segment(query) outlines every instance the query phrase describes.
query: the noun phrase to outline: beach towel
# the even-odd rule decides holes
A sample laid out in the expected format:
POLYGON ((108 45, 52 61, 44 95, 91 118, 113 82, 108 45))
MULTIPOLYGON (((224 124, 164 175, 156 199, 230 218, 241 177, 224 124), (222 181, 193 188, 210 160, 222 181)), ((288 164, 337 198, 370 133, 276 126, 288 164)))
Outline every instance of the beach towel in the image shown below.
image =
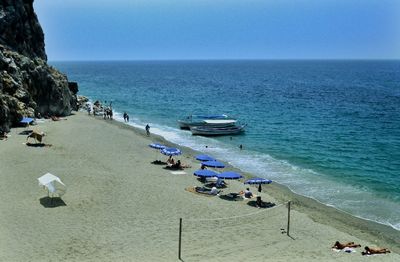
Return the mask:
POLYGON ((170 173, 174 175, 183 175, 188 174, 184 171, 171 171, 170 173))
POLYGON ((333 248, 332 250, 337 251, 335 252, 339 252, 352 253, 357 251, 353 248, 349 247, 346 247, 342 249, 337 249, 333 248))

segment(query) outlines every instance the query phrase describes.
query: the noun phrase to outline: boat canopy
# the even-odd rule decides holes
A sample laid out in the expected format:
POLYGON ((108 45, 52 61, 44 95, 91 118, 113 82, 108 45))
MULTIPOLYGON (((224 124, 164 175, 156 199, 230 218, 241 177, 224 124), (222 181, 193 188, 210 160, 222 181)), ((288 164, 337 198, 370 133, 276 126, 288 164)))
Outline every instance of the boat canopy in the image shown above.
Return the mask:
POLYGON ((228 119, 224 120, 226 119, 219 120, 221 119, 206 119, 208 120, 204 120, 202 121, 206 123, 207 124, 235 124, 236 122, 236 120, 228 119))
POLYGON ((193 118, 208 119, 225 119, 229 117, 225 114, 220 114, 222 115, 192 115, 193 118))

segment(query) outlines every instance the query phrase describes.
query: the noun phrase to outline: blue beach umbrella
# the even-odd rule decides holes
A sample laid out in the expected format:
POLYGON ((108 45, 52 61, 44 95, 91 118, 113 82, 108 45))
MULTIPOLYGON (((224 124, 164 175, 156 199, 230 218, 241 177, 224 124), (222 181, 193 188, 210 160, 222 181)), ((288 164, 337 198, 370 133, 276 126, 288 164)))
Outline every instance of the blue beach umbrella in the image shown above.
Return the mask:
POLYGON ((223 172, 218 174, 217 177, 219 179, 239 179, 243 177, 243 176, 237 173, 229 171, 225 172, 223 172))
POLYGON ((217 177, 218 173, 211 170, 203 169, 205 170, 201 169, 200 170, 196 170, 194 173, 195 176, 203 178, 212 177, 217 177))
POLYGON ((217 176, 217 180, 216 185, 217 187, 222 186, 225 184, 223 180, 227 179, 234 180, 242 178, 243 177, 239 174, 231 171, 226 171, 228 172, 223 172, 218 174, 217 176))
POLYGON ((162 148, 160 152, 165 155, 172 156, 181 155, 182 153, 180 149, 176 148, 162 148))
POLYGON ((158 149, 162 149, 166 148, 166 146, 158 143, 153 143, 148 145, 152 148, 158 149))
POLYGON ((210 156, 206 155, 197 155, 196 158, 196 160, 205 161, 215 161, 216 159, 210 156))
POLYGON ((261 192, 262 188, 261 189, 261 184, 268 184, 272 183, 272 181, 264 178, 260 178, 256 177, 254 178, 252 178, 245 181, 244 184, 257 184, 259 185, 258 190, 258 192, 261 192))
POLYGON ((218 161, 214 160, 215 161, 207 161, 200 163, 203 165, 209 167, 220 168, 224 168, 225 166, 224 164, 218 161))
MULTIPOLYGON (((156 149, 162 149, 166 148, 166 146, 158 143, 151 143, 153 144, 149 144, 149 147, 156 149)), ((156 160, 152 163, 163 163, 159 160, 156 160)))
POLYGON ((19 122, 25 124, 29 124, 35 120, 33 118, 23 117, 21 121, 19 122))

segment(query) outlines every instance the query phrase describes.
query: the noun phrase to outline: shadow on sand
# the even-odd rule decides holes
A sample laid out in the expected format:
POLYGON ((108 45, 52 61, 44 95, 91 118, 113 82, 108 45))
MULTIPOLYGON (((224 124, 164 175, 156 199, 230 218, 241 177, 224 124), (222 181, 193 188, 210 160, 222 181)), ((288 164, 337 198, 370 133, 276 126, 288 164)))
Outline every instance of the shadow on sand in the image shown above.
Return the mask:
POLYGON ((32 130, 25 130, 23 131, 22 131, 18 134, 21 135, 29 135, 34 131, 32 130))
POLYGON ((227 184, 224 183, 217 185, 217 183, 213 182, 209 183, 204 184, 204 186, 208 188, 217 187, 218 189, 221 188, 227 188, 227 184))
POLYGON ((39 143, 28 143, 30 142, 26 143, 27 146, 32 147, 48 147, 52 146, 51 144, 39 143))
POLYGON ((231 201, 242 201, 244 200, 242 196, 238 195, 227 194, 225 195, 220 195, 219 197, 224 200, 231 201))
POLYGON ((167 163, 160 160, 154 160, 156 161, 152 161, 151 164, 158 165, 167 165, 167 163))
MULTIPOLYGON (((276 205, 275 203, 267 202, 262 201, 262 203, 260 207, 261 208, 270 208, 275 206, 276 205)), ((257 205, 257 201, 255 200, 251 200, 253 201, 250 201, 246 204, 253 207, 258 207, 257 205)))
POLYGON ((48 196, 40 198, 40 203, 43 207, 48 208, 53 208, 61 206, 67 206, 65 202, 59 197, 49 197, 48 196))

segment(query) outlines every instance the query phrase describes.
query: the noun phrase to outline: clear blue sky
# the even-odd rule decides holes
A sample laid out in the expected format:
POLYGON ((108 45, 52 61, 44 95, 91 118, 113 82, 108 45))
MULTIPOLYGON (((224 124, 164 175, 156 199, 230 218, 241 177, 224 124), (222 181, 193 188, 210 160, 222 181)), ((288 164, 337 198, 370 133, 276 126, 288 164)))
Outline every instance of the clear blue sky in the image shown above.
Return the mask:
POLYGON ((136 60, 159 59, 340 59, 400 59, 400 0, 394 0, 165 0, 35 0, 34 6, 40 22, 45 33, 46 49, 49 60, 136 60))

